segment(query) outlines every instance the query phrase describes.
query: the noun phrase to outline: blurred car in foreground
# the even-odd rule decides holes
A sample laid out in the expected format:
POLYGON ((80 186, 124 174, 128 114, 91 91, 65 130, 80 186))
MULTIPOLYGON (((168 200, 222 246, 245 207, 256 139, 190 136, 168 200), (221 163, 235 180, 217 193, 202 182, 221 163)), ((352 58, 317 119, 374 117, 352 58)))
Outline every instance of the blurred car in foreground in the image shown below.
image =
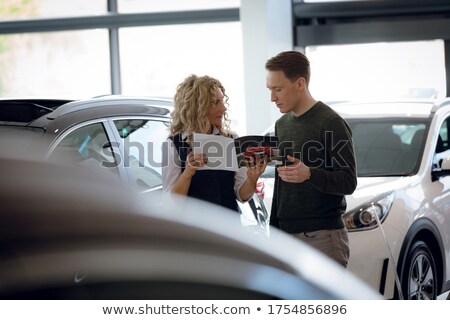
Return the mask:
MULTIPOLYGON (((356 191, 351 195, 346 197, 347 211, 343 216, 346 226, 349 231, 350 249, 349 270, 358 276, 388 298, 421 299, 435 299, 440 294, 450 289, 450 100, 440 101, 409 101, 358 103, 335 103, 329 105, 347 121, 352 129, 357 166, 358 184, 356 191), (381 229, 377 221, 381 223, 381 229)), ((263 179, 266 191, 273 188, 275 171, 273 167, 266 170, 263 179)), ((270 206, 272 193, 266 193, 264 199, 270 206)), ((266 133, 273 136, 274 132, 273 126, 266 133)))
MULTIPOLYGON (((169 135, 169 125, 172 100, 164 98, 126 97, 112 95, 77 101, 61 100, 0 100, 0 140, 1 154, 9 153, 11 157, 22 158, 39 155, 48 161, 71 165, 82 166, 105 172, 123 182, 136 188, 142 193, 161 193, 162 181, 162 145, 169 135)), ((268 213, 262 200, 256 193, 251 200, 244 204, 239 203, 243 223, 248 226, 268 232, 268 213)))
POLYGON ((2 204, 0 211, 0 299, 197 299, 377 299, 382 298, 368 286, 331 260, 292 237, 274 229, 270 238, 256 235, 242 226, 237 215, 227 209, 193 199, 179 207, 160 203, 125 190, 123 186, 115 184, 111 178, 80 167, 76 168, 35 161, 0 159, 0 200, 2 204))

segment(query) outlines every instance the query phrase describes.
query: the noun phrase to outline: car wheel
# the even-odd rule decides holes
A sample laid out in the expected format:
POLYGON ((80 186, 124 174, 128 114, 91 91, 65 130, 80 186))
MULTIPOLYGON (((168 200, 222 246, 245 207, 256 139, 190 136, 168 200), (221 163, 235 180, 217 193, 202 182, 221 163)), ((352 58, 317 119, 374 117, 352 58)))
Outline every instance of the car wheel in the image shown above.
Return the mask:
POLYGON ((411 300, 434 300, 437 296, 437 277, 436 266, 430 250, 426 243, 422 241, 416 241, 410 248, 407 255, 402 280, 402 288, 404 299, 411 300))

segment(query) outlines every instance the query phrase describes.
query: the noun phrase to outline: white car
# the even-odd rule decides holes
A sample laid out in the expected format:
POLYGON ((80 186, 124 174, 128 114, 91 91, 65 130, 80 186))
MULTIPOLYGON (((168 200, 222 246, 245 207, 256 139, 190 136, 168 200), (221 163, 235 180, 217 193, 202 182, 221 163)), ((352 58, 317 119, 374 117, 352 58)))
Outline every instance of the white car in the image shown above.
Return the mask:
MULTIPOLYGON (((346 196, 347 210, 343 218, 349 231, 350 247, 349 270, 369 284, 387 298, 422 299, 433 299, 450 289, 450 105, 449 99, 438 102, 434 101, 403 101, 351 103, 345 102, 329 104, 349 123, 352 129, 357 164, 358 184, 356 191, 351 196, 346 196)), ((266 191, 264 197, 270 211, 272 194, 267 191, 273 188, 275 168, 271 167, 263 177, 266 191)), ((273 126, 265 134, 273 134, 273 126)))

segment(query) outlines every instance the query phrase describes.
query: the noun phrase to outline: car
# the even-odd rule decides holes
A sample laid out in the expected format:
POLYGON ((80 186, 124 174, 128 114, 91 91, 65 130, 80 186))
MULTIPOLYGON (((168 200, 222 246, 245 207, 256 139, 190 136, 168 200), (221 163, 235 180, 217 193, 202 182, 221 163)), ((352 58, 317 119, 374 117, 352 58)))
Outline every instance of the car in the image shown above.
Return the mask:
MULTIPOLYGON (((95 170, 101 170, 134 187, 142 194, 162 192, 162 145, 169 135, 170 113, 172 106, 172 99, 157 97, 128 97, 117 95, 108 95, 79 100, 35 99, 8 99, 0 100, 0 144, 3 154, 7 154, 11 157, 27 157, 31 155, 40 156, 48 161, 89 167, 95 170)), ((242 223, 258 231, 268 232, 268 213, 262 200, 256 193, 247 203, 239 203, 242 223)))
POLYGON ((181 198, 185 203, 161 203, 152 199, 158 195, 154 192, 147 197, 139 196, 110 176, 81 166, 70 166, 32 159, 0 158, 0 203, 0 248, 0 300, 52 299, 75 300, 179 300, 209 299, 250 300, 294 299, 321 300, 353 299, 374 300, 381 296, 332 260, 294 238, 276 230, 271 231, 270 238, 249 231, 242 225, 238 215, 228 209, 194 199, 181 198))
MULTIPOLYGON (((450 289, 450 103, 449 99, 437 100, 407 100, 352 102, 338 102, 328 104, 346 120, 352 129, 357 168, 358 186, 353 194, 346 196, 347 210, 343 217, 346 226, 349 232, 350 254, 348 269, 382 294, 385 298, 424 299, 433 299, 450 289)), ((264 198, 270 211, 272 193, 268 194, 274 186, 275 167, 271 167, 265 172, 261 179, 265 186, 266 192, 264 198)), ((273 125, 264 134, 274 135, 273 125)))

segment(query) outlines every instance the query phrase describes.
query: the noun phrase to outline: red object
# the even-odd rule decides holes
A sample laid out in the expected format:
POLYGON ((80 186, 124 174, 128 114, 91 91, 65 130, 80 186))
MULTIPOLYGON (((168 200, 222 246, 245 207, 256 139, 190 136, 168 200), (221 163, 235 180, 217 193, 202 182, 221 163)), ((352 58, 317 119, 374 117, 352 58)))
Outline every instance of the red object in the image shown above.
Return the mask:
POLYGON ((264 199, 265 193, 265 185, 263 180, 258 180, 257 183, 255 192, 262 198, 260 199, 264 199))
POLYGON ((273 155, 272 148, 269 146, 261 146, 257 147, 248 147, 244 153, 244 156, 247 157, 251 157, 255 154, 267 155, 269 157, 273 155))

